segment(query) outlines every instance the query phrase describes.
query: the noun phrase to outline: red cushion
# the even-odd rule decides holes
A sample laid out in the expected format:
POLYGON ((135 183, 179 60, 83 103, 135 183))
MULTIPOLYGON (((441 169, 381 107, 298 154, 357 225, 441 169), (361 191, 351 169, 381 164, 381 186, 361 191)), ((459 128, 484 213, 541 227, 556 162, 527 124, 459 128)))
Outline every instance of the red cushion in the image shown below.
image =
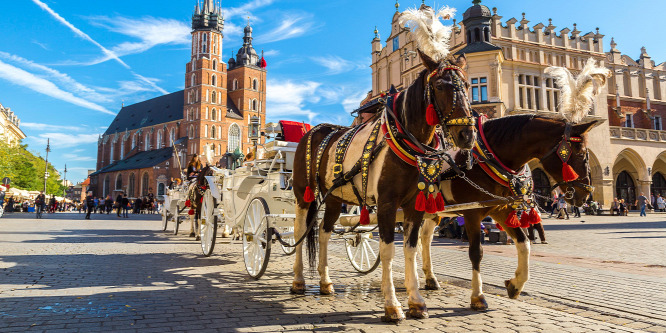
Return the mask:
POLYGON ((284 137, 284 141, 293 142, 299 142, 302 137, 312 128, 310 124, 293 121, 289 121, 281 120, 279 122, 281 126, 283 135, 284 137))

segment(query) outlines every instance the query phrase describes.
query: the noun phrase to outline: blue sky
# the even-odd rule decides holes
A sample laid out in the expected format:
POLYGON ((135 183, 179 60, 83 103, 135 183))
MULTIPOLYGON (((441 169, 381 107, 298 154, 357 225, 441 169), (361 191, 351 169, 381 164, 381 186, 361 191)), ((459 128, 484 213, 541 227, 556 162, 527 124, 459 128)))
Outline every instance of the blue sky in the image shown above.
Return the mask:
MULTIPOLYGON (((84 179, 87 170, 95 167, 97 138, 114 118, 122 103, 129 104, 183 89, 185 65, 189 57, 190 19, 196 0, 171 1, 143 0, 87 1, 79 0, 24 0, 20 1, 0 1, 3 22, 0 26, 0 103, 16 112, 22 121, 21 129, 29 136, 25 141, 32 151, 43 154, 47 136, 51 140, 52 152, 48 158, 61 172, 67 163, 67 178, 76 182, 84 179)), ((242 44, 241 35, 249 14, 254 30, 254 44, 257 51, 265 50, 268 64, 268 90, 267 111, 269 120, 288 119, 319 122, 350 123, 349 114, 370 88, 370 43, 376 25, 383 40, 388 36, 395 2, 390 0, 340 0, 318 1, 284 0, 252 0, 248 1, 221 1, 226 18, 224 48, 225 60, 242 44)), ((666 44, 660 33, 666 4, 659 0, 636 0, 628 7, 619 1, 584 1, 561 0, 556 2, 483 0, 484 5, 497 8, 504 21, 525 12, 531 26, 552 18, 557 30, 577 24, 583 33, 599 28, 605 39, 605 50, 609 49, 610 37, 614 37, 622 52, 637 59, 642 45, 658 64, 666 60, 666 44)), ((430 5, 448 5, 458 9, 458 22, 472 0, 425 2, 430 5)), ((420 0, 402 0, 401 9, 420 5, 420 0)))

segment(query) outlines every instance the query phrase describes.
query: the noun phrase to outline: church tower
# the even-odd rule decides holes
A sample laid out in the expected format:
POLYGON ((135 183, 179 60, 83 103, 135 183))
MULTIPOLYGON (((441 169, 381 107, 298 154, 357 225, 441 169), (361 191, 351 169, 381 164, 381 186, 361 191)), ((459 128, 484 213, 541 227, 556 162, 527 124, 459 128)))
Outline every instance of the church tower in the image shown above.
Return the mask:
POLYGON ((252 117, 255 116, 259 118, 260 127, 264 128, 266 117, 266 62, 263 57, 263 50, 261 58, 257 53, 252 44, 253 39, 252 34, 253 30, 249 22, 244 29, 243 45, 238 51, 235 58, 230 58, 228 62, 229 67, 228 76, 229 97, 228 103, 239 111, 244 123, 242 136, 245 149, 244 153, 248 152, 250 142, 248 136, 248 126, 252 117))
POLYGON ((223 40, 223 32, 224 21, 220 7, 212 0, 203 0, 203 6, 197 1, 192 19, 192 36, 191 59, 186 66, 183 119, 181 126, 181 136, 188 136, 187 155, 187 161, 191 158, 192 154, 205 154, 207 149, 211 150, 213 156, 218 156, 224 153, 223 141, 222 128, 227 108, 227 89, 226 64, 221 60, 223 40))

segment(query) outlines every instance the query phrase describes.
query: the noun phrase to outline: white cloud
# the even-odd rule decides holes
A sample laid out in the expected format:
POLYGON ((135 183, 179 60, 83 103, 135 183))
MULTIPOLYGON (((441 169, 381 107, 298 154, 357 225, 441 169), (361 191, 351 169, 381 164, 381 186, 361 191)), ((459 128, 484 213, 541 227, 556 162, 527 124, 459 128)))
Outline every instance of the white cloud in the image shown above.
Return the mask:
POLYGON ((35 40, 33 40, 32 43, 37 45, 44 49, 45 50, 49 50, 49 49, 45 43, 42 43, 35 40))
POLYGON ((295 83, 291 81, 280 81, 273 79, 269 79, 267 83, 267 106, 269 114, 273 117, 289 116, 296 117, 307 117, 309 122, 318 114, 306 108, 306 103, 315 103, 319 102, 321 98, 317 93, 317 89, 321 86, 321 83, 309 81, 299 83, 295 83))
POLYGON ((100 105, 76 96, 69 92, 61 89, 52 82, 37 76, 24 70, 0 61, 0 77, 5 79, 11 83, 22 86, 35 91, 52 97, 61 100, 89 109, 113 115, 116 115, 104 107, 100 105))
POLYGON ((262 44, 284 40, 301 36, 311 31, 314 25, 310 15, 294 14, 289 14, 282 19, 279 26, 273 30, 256 38, 258 44, 262 44))
POLYGON ((64 153, 66 154, 62 154, 62 158, 66 159, 68 161, 96 161, 96 158, 91 156, 81 156, 77 154, 71 153, 64 153))
POLYGON ((41 133, 36 136, 29 137, 39 146, 45 146, 47 142, 47 139, 50 139, 50 144, 52 149, 67 148, 97 143, 98 141, 99 134, 77 134, 57 132, 49 132, 45 133, 41 133))
POLYGON ((342 103, 341 103, 346 113, 349 114, 356 109, 359 108, 360 104, 361 101, 366 98, 367 94, 367 92, 359 92, 356 94, 351 95, 346 98, 343 99, 342 103))
POLYGON ((276 56, 280 54, 280 51, 278 50, 270 49, 272 50, 265 51, 264 54, 265 57, 274 56, 276 56))
MULTIPOLYGON (((138 39, 140 41, 134 42, 124 42, 111 48, 114 55, 121 56, 144 52, 158 45, 167 45, 190 44, 190 27, 183 22, 172 19, 145 17, 140 19, 136 19, 121 17, 114 17, 96 16, 90 18, 90 23, 107 29, 110 31, 118 33, 138 39)), ((102 57, 94 60, 89 64, 95 64, 107 61, 113 59, 112 55, 107 54, 102 57)))
MULTIPOLYGON (((241 15, 246 16, 250 12, 254 11, 259 8, 272 4, 276 0, 253 0, 241 6, 223 9, 225 19, 229 19, 236 16, 241 15)), ((225 24, 225 31, 226 29, 226 22, 225 24)))
POLYGON ((112 60, 113 59, 127 69, 131 71, 130 72, 141 80, 147 83, 157 90, 164 94, 167 94, 167 91, 156 85, 150 80, 132 71, 131 67, 124 62, 112 51, 106 48, 69 22, 49 7, 44 3, 39 0, 31 0, 37 5, 48 13, 58 21, 74 32, 79 37, 92 43, 98 47, 103 52, 105 56, 109 56, 112 60))
POLYGON ((45 131, 80 131, 83 127, 75 126, 58 125, 26 122, 21 122, 21 127, 34 130, 45 131))
POLYGON ((344 59, 338 56, 321 56, 319 57, 310 57, 314 62, 324 67, 328 70, 327 74, 333 75, 351 71, 356 70, 366 69, 366 66, 360 62, 356 63, 344 59))

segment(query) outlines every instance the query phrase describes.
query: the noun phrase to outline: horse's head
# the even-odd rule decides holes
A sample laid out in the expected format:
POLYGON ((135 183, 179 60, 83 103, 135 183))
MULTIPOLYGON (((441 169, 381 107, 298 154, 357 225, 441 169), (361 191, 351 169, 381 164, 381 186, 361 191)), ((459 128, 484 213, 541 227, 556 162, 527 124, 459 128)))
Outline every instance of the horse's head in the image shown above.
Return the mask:
POLYGON ((428 71, 425 84, 427 102, 433 105, 438 124, 442 126, 444 132, 449 134, 455 145, 463 149, 471 149, 476 139, 475 119, 472 115, 472 110, 468 100, 467 92, 469 84, 464 68, 466 64, 466 58, 462 55, 457 57, 449 56, 438 63, 417 49, 423 63, 428 71))
POLYGON ((549 151, 541 160, 544 170, 554 178, 557 183, 553 187, 553 189, 559 186, 568 202, 577 206, 581 206, 592 193, 594 189, 591 184, 591 179, 588 148, 586 147, 587 141, 587 135, 590 130, 604 121, 600 120, 594 120, 579 124, 572 124, 567 122, 561 139, 554 148, 549 151))

